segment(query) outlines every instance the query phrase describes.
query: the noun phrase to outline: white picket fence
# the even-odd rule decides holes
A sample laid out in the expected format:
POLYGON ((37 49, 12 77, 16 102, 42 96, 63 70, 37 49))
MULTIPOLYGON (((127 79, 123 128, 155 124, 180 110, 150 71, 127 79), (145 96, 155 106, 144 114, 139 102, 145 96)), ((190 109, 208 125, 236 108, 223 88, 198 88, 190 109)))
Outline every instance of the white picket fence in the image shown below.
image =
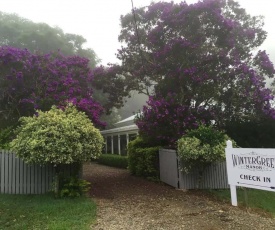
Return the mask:
POLYGON ((206 168, 202 176, 200 183, 198 183, 199 176, 199 172, 196 170, 187 174, 182 172, 179 165, 183 163, 179 161, 176 151, 167 149, 162 149, 159 151, 160 169, 160 180, 165 183, 177 188, 182 189, 196 189, 198 184, 200 189, 222 189, 229 188, 227 174, 226 165, 226 161, 214 164, 206 168))
MULTIPOLYGON (((9 151, 5 150, 0 150, 0 193, 11 194, 42 194, 47 192, 51 190, 55 172, 55 167, 52 165, 47 165, 43 166, 37 165, 31 165, 24 163, 21 159, 17 158, 15 154, 9 151)), ((71 171, 70 166, 68 166, 68 170, 71 171)))

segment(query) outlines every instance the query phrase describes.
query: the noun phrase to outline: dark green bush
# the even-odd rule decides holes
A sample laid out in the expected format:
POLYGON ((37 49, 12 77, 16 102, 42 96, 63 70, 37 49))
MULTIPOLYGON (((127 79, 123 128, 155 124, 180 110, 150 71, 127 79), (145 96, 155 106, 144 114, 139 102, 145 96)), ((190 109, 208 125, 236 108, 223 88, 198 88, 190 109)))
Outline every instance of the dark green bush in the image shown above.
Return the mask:
POLYGON ((228 137, 222 132, 214 129, 212 126, 201 125, 196 129, 188 130, 187 132, 184 136, 184 138, 189 137, 191 138, 194 137, 200 140, 201 144, 203 145, 207 144, 211 147, 213 147, 217 145, 226 141, 228 137))
POLYGON ((128 157, 126 156, 122 156, 114 154, 101 154, 97 161, 101 164, 110 166, 119 168, 123 168, 127 169, 128 165, 128 157))
POLYGON ((161 147, 149 147, 149 144, 141 138, 139 137, 129 143, 128 146, 128 167, 131 173, 131 174, 144 177, 147 178, 159 178, 159 148, 161 147))
POLYGON ((230 123, 229 122, 225 128, 227 134, 236 141, 237 145, 243 148, 275 148, 275 143, 274 139, 275 135, 275 120, 266 118, 256 121, 247 121, 239 122, 237 121, 230 123))
POLYGON ((9 144, 14 137, 15 133, 14 135, 14 128, 11 126, 12 127, 8 127, 4 129, 0 129, 0 149, 9 149, 10 147, 10 145, 9 144))

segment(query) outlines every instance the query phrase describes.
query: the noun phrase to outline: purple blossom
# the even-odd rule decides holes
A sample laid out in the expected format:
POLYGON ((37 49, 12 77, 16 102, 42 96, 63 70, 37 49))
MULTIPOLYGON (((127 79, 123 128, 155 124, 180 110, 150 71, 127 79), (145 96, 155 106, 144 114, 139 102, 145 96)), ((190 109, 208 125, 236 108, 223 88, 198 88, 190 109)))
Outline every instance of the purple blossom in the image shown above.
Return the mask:
POLYGON ((31 54, 28 50, 5 46, 0 48, 0 67, 2 70, 2 78, 6 81, 0 81, 0 87, 2 95, 0 98, 0 103, 6 104, 4 113, 25 116, 34 114, 36 109, 47 110, 53 105, 64 106, 69 101, 73 102, 80 110, 84 111, 96 126, 104 126, 100 119, 103 109, 101 105, 91 97, 93 93, 92 86, 93 75, 88 65, 89 60, 78 56, 68 57, 59 53, 55 54, 54 53, 42 55, 38 54, 31 54))

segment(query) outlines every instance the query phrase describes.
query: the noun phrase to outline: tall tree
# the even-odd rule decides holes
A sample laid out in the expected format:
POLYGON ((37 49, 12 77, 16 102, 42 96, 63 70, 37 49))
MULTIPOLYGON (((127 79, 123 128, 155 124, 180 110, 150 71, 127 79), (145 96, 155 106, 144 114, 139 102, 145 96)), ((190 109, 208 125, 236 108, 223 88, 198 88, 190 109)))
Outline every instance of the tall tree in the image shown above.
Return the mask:
POLYGON ((274 77, 275 72, 274 67, 265 51, 254 52, 264 41, 267 34, 262 28, 264 23, 262 17, 251 16, 233 0, 202 0, 194 4, 166 2, 153 3, 149 6, 134 10, 135 18, 132 13, 121 17, 121 32, 119 38, 123 45, 117 55, 122 64, 115 74, 119 74, 125 77, 126 81, 130 83, 131 87, 152 96, 147 107, 145 107, 143 115, 138 122, 140 130, 148 136, 158 137, 165 143, 172 143, 189 128, 196 127, 198 122, 213 122, 219 127, 224 127, 226 122, 241 121, 258 118, 262 116, 270 116, 275 118, 275 112, 271 105, 272 95, 269 89, 265 88, 265 79, 274 77), (171 133, 165 134, 170 127, 171 133), (168 136, 172 140, 165 140, 168 136))
POLYGON ((92 84, 93 78, 89 64, 89 59, 77 56, 65 56, 59 53, 43 54, 33 54, 27 50, 4 46, 0 48, 0 123, 2 127, 6 125, 13 124, 22 116, 29 116, 34 114, 36 109, 46 111, 50 109, 53 104, 62 107, 69 102, 73 103, 80 110, 85 112, 95 125, 99 127, 105 125, 99 120, 103 110, 102 106, 93 98, 93 93, 92 84))
POLYGON ((88 48, 83 48, 83 45, 88 41, 80 35, 72 34, 68 34, 64 33, 62 29, 58 27, 52 27, 44 23, 35 23, 25 18, 23 18, 15 14, 9 14, 0 12, 0 46, 6 45, 15 47, 20 48, 26 48, 32 52, 37 52, 48 53, 52 51, 60 50, 64 55, 77 55, 88 58, 90 61, 90 66, 95 67, 99 60, 95 53, 92 49, 88 48))
MULTIPOLYGON (((44 23, 35 23, 25 18, 23 18, 15 14, 9 14, 0 12, 0 46, 10 46, 22 49, 24 48, 28 49, 31 53, 42 54, 47 54, 51 52, 56 52, 59 50, 62 55, 69 56, 76 55, 80 57, 84 57, 89 59, 89 65, 92 69, 96 67, 100 60, 92 49, 83 47, 86 42, 86 39, 80 35, 64 33, 62 29, 57 27, 52 27, 44 23)), ((89 82, 89 87, 93 87, 93 99, 100 102, 104 107, 108 113, 116 113, 113 107, 123 105, 116 99, 115 90, 110 90, 111 86, 102 80, 101 84, 96 81, 93 83, 89 82), (108 97, 113 98, 113 100, 109 100, 108 97), (96 85, 98 90, 94 89, 96 85)), ((112 116, 116 117, 117 114, 101 117, 108 122, 115 120, 112 116)), ((6 109, 0 107, 1 112, 6 109)), ((17 119, 18 115, 14 118, 17 119)))

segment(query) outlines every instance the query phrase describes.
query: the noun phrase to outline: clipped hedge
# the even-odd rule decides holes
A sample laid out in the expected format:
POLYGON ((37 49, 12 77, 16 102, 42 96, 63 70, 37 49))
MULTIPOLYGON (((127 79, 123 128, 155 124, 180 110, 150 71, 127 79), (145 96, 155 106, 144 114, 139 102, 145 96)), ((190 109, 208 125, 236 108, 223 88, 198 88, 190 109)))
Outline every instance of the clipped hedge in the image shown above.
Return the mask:
POLYGON ((147 178, 151 178, 158 179, 159 177, 159 148, 161 147, 148 147, 149 145, 139 137, 134 140, 128 143, 128 168, 133 175, 141 176, 147 178))
POLYGON ((97 161, 101 164, 114 167, 127 169, 128 165, 128 157, 126 156, 122 156, 114 154, 101 154, 97 161))

